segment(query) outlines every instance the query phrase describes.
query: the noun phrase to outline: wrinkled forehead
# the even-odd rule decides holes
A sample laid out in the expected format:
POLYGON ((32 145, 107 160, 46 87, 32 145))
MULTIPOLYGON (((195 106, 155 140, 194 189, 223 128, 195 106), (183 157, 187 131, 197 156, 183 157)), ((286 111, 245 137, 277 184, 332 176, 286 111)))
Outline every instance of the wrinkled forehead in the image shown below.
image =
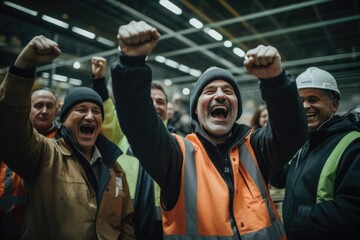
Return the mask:
POLYGON ((222 87, 222 88, 224 87, 233 89, 232 85, 228 82, 225 80, 219 79, 215 79, 211 81, 206 85, 205 86, 203 90, 207 88, 218 87, 222 87))
POLYGON ((37 101, 40 99, 45 99, 50 100, 54 102, 56 102, 56 98, 54 94, 52 92, 45 90, 37 90, 39 91, 35 91, 32 95, 31 98, 32 102, 37 101))

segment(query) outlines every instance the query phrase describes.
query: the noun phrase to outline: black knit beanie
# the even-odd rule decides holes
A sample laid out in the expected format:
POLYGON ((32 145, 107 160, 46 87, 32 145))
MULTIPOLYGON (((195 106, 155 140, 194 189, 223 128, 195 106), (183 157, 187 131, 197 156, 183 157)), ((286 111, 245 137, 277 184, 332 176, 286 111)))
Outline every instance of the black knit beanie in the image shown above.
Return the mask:
POLYGON ((195 84, 191 93, 190 100, 190 111, 192 119, 197 119, 197 117, 195 113, 195 110, 199 96, 200 96, 203 89, 206 85, 212 81, 217 80, 223 80, 229 83, 233 88, 235 92, 236 96, 238 100, 238 108, 237 119, 239 119, 242 114, 242 104, 241 95, 234 76, 228 71, 224 69, 216 67, 210 67, 200 76, 198 80, 195 84))
POLYGON ((104 113, 103 102, 99 94, 94 91, 93 89, 86 87, 77 87, 69 90, 65 96, 63 105, 61 108, 60 119, 63 123, 67 114, 73 106, 81 102, 88 102, 86 101, 92 102, 99 106, 101 110, 102 118, 103 120, 104 118, 104 113))

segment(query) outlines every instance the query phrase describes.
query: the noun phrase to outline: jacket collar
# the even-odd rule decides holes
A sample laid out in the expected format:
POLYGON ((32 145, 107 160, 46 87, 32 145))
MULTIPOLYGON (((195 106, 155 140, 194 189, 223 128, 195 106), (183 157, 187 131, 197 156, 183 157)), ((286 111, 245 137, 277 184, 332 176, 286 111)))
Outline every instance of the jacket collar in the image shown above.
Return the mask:
MULTIPOLYGON (((102 159, 103 163, 109 167, 110 167, 115 163, 117 159, 122 153, 122 151, 115 144, 110 141, 104 136, 100 133, 95 143, 102 157, 102 159)), ((76 152, 80 152, 73 140, 69 135, 66 129, 63 125, 60 130, 60 139, 59 137, 58 141, 60 144, 60 149, 61 153, 65 156, 71 156, 76 150, 76 152), (67 143, 67 141, 71 141, 73 143, 71 144, 67 143), (71 147, 72 144, 75 147, 71 147)))

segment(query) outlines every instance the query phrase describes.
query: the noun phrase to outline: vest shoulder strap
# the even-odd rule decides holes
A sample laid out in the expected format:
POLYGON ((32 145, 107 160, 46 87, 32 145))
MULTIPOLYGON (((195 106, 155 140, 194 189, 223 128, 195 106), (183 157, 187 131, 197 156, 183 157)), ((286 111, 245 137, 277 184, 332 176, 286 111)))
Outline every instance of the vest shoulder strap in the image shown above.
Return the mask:
POLYGON ((336 175, 336 171, 338 167, 339 162, 342 155, 345 150, 355 139, 360 138, 360 132, 356 131, 352 131, 344 136, 337 145, 332 152, 324 165, 319 179, 317 191, 317 195, 316 202, 318 203, 324 201, 332 200, 334 195, 333 188, 335 180, 336 175))

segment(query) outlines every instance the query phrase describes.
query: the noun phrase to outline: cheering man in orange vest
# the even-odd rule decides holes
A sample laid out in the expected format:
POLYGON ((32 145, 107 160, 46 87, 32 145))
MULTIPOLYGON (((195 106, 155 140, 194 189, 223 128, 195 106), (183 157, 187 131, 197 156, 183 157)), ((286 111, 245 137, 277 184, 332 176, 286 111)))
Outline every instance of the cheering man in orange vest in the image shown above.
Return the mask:
POLYGON ((289 161, 306 140, 308 135, 304 110, 298 94, 294 78, 283 69, 278 51, 273 47, 260 46, 247 52, 247 58, 244 62, 246 69, 260 80, 260 88, 269 112, 269 122, 266 127, 253 131, 250 127, 236 123, 242 113, 242 105, 240 93, 235 77, 227 70, 217 67, 211 67, 202 74, 193 88, 190 99, 190 111, 192 119, 193 132, 185 137, 168 132, 152 105, 150 96, 151 70, 146 64, 145 60, 160 39, 160 35, 155 28, 142 21, 138 22, 133 21, 119 28, 118 38, 121 51, 118 61, 112 65, 112 82, 120 124, 131 145, 135 155, 146 170, 161 187, 164 239, 286 239, 282 225, 267 188, 271 174, 289 161))

